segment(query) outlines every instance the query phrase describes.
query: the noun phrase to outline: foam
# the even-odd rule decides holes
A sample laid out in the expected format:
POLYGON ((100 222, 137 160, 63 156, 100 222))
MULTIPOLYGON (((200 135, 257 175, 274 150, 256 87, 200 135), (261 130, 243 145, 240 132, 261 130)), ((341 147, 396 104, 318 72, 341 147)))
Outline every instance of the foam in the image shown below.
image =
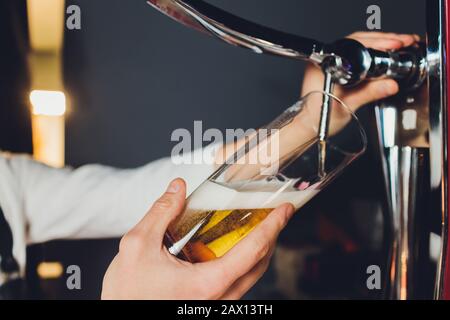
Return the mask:
POLYGON ((274 182, 261 181, 242 184, 236 185, 231 184, 227 186, 210 181, 206 181, 199 187, 189 199, 188 208, 195 210, 222 210, 245 209, 274 208, 284 203, 291 203, 298 209, 300 208, 318 193, 320 190, 315 189, 299 190, 294 189, 291 184, 274 181, 274 182))

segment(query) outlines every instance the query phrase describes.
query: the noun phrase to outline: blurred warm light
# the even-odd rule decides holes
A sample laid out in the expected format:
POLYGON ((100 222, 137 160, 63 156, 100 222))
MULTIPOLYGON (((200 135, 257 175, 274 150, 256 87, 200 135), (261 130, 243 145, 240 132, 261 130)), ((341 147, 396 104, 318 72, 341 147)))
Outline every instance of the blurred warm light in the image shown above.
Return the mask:
POLYGON ((33 156, 37 160, 53 167, 64 167, 65 131, 64 115, 66 111, 66 98, 64 92, 62 69, 62 52, 65 24, 65 0, 27 0, 28 31, 30 42, 29 64, 31 79, 31 92, 29 96, 32 107, 32 122, 33 156))
POLYGON ((34 115, 60 116, 64 115, 66 110, 66 101, 65 94, 60 91, 51 91, 37 90, 33 90, 30 94, 30 101, 33 107, 32 111, 34 115))
POLYGON ((33 90, 30 94, 30 99, 32 106, 32 127, 33 149, 33 155, 36 160, 51 166, 59 168, 64 166, 65 160, 65 123, 64 114, 66 110, 66 101, 65 94, 60 91, 55 91, 33 90))
POLYGON ((42 279, 55 279, 61 277, 64 271, 63 266, 60 262, 43 262, 38 265, 37 270, 38 276, 42 279))
POLYGON ((57 52, 61 50, 63 44, 65 16, 65 0, 27 0, 28 22, 31 49, 34 51, 48 51, 57 52))
POLYGON ((38 161, 53 167, 60 168, 64 166, 65 159, 64 152, 65 147, 64 134, 65 131, 64 116, 32 115, 32 129, 33 151, 33 157, 38 161))

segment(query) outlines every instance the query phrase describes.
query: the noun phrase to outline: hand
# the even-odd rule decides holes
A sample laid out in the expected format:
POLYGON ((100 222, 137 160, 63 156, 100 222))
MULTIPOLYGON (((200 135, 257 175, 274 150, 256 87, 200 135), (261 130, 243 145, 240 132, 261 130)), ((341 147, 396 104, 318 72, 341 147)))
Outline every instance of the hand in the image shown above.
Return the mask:
MULTIPOLYGON (((339 98, 351 109, 355 111, 364 105, 397 94, 399 89, 397 82, 391 79, 377 79, 379 80, 367 81, 356 87, 347 89, 340 86, 335 86, 334 93, 339 98)), ((382 51, 397 50, 412 45, 421 38, 416 35, 406 35, 390 33, 374 32, 356 32, 347 37, 358 41, 367 47, 382 51)), ((307 68, 305 73, 301 95, 303 96, 312 91, 319 91, 323 90, 324 76, 322 72, 317 66, 310 64, 307 68)))
POLYGON ((178 259, 169 253, 162 243, 165 231, 172 220, 183 211, 186 193, 185 181, 177 179, 172 182, 164 195, 156 201, 144 218, 130 231, 121 239, 119 251, 107 270, 103 282, 102 299, 238 299, 248 291, 264 273, 268 266, 277 236, 286 224, 294 212, 292 205, 286 204, 276 209, 245 238, 222 257, 208 262, 193 264, 178 259))
MULTIPOLYGON (((350 88, 345 88, 336 84, 333 94, 339 98, 354 112, 364 105, 394 95, 399 92, 399 87, 396 81, 391 79, 374 79, 376 80, 366 81, 356 87, 350 88)), ((397 50, 412 45, 421 39, 416 35, 404 35, 391 33, 373 32, 356 32, 347 37, 361 42, 364 46, 382 51, 397 50)), ((320 113, 311 113, 307 118, 300 117, 294 121, 293 125, 285 127, 285 134, 279 139, 287 139, 279 143, 284 146, 284 150, 280 151, 280 155, 275 160, 281 159, 285 155, 294 150, 311 139, 317 133, 307 129, 311 126, 305 124, 306 120, 310 123, 318 123, 319 119, 320 113)), ((324 83, 324 75, 321 69, 313 64, 309 64, 306 69, 301 92, 302 97, 313 91, 322 91, 324 83)), ((236 143, 230 143, 219 149, 216 154, 216 164, 220 165, 228 159, 246 142, 242 139, 236 143)), ((333 126, 330 131, 339 129, 338 121, 334 119, 333 126)), ((260 169, 255 166, 255 171, 260 169)))

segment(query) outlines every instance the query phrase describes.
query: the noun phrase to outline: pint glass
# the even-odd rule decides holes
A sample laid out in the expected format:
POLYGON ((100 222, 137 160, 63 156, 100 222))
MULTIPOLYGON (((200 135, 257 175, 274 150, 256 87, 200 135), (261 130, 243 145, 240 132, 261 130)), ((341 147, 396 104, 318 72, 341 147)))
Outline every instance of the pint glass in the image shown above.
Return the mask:
POLYGON ((217 152, 222 163, 214 173, 189 196, 184 212, 169 226, 165 236, 165 243, 170 253, 182 259, 192 262, 204 262, 222 256, 249 233, 277 207, 285 203, 290 203, 298 210, 339 175, 341 171, 365 151, 366 145, 366 136, 356 116, 337 98, 323 92, 312 92, 293 105, 267 126, 249 133, 238 140, 225 145, 217 152), (331 99, 327 139, 319 140, 319 127, 322 103, 325 98, 331 99))

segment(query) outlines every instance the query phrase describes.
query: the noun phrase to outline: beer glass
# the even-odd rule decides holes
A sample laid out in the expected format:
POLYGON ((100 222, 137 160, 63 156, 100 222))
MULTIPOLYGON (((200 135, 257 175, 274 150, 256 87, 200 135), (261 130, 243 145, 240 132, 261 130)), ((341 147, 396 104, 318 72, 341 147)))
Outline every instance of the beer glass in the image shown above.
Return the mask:
POLYGON ((366 147, 366 135, 354 113, 333 95, 317 91, 308 94, 268 125, 257 130, 247 132, 244 136, 237 140, 226 144, 217 152, 219 161, 224 163, 188 197, 185 210, 168 228, 165 238, 165 243, 170 253, 190 262, 203 262, 222 256, 249 233, 277 207, 285 203, 290 203, 298 210, 332 181, 342 170, 363 153, 366 147), (331 100, 327 135, 325 139, 319 139, 319 128, 324 98, 331 100))

